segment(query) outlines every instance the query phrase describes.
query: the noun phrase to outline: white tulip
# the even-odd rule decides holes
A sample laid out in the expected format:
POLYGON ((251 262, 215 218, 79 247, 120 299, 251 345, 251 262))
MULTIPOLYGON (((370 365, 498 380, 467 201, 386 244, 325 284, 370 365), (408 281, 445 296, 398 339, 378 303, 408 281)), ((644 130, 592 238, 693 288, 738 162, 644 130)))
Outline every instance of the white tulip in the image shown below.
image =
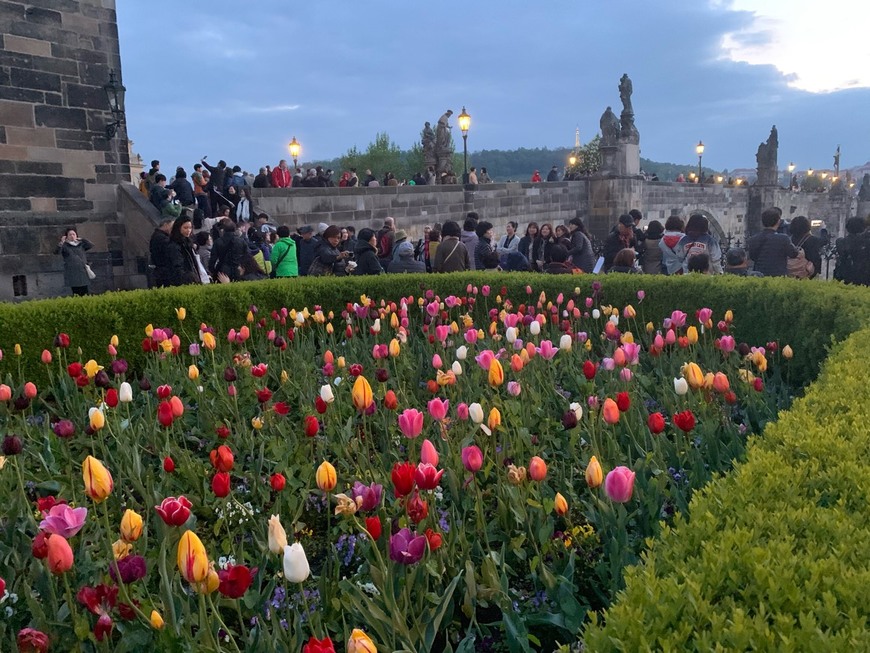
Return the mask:
POLYGON ((541 330, 541 324, 536 320, 532 321, 529 327, 530 333, 535 336, 539 335, 541 330))
POLYGON ((290 546, 285 546, 284 550, 283 567, 285 580, 294 583, 302 583, 310 576, 310 567, 304 550, 301 544, 297 542, 290 546))
POLYGON ((597 320, 598 319, 600 318, 601 314, 600 310, 598 309, 593 309, 592 313, 592 317, 597 320))
POLYGON ((299 312, 296 316, 295 320, 296 324, 300 325, 304 324, 305 320, 305 317, 303 313, 299 312))
POLYGON ((570 351, 572 347, 573 340, 571 335, 567 334, 563 334, 560 339, 559 346, 560 350, 566 351, 570 351))
POLYGON ((454 361, 451 367, 452 370, 455 375, 458 376, 462 375, 463 371, 462 365, 461 365, 459 361, 454 361))
POLYGON ((615 326, 619 324, 619 316, 617 315, 612 315, 609 319, 609 321, 615 325, 615 326))
POLYGON ((376 318, 371 328, 373 333, 380 333, 381 329, 381 325, 380 318, 376 318))
POLYGON ((459 360, 466 360, 468 350, 467 347, 463 345, 456 349, 456 358, 459 360))
POLYGON ((574 412, 579 422, 582 417, 583 413, 583 409, 582 404, 576 402, 572 402, 569 406, 570 410, 574 412))
POLYGON ((514 327, 508 327, 505 334, 505 338, 507 342, 512 344, 516 341, 517 337, 517 329, 514 327))
POLYGON ((119 401, 123 403, 128 403, 133 401, 133 395, 132 386, 127 382, 122 382, 119 388, 119 401))
POLYGON ((324 402, 328 404, 334 402, 335 398, 331 385, 326 384, 321 387, 320 392, 320 397, 324 402))
POLYGON ((673 382, 674 384, 674 389, 677 395, 683 395, 687 394, 689 388, 688 383, 685 378, 680 377, 678 378, 674 378, 673 382))
POLYGON ((475 402, 469 405, 468 409, 469 411, 469 415, 474 422, 478 424, 482 423, 484 419, 484 413, 481 405, 475 402))

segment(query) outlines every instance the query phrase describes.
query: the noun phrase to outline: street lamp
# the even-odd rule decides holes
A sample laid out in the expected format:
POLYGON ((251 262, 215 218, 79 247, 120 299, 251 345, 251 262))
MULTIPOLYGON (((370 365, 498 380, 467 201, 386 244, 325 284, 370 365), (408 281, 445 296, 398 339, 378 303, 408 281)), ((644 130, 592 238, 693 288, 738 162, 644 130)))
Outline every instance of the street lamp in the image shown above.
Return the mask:
POLYGON ((466 111, 465 107, 463 106, 462 111, 458 117, 459 126, 462 133, 463 139, 464 167, 463 183, 467 185, 469 178, 468 173, 467 150, 467 136, 471 120, 471 116, 466 111))
POLYGON ((576 165, 577 159, 577 158, 573 153, 569 158, 569 164, 572 168, 576 165))
POLYGON ((793 177, 793 173, 795 169, 795 164, 791 161, 787 167, 789 179, 789 189, 794 188, 795 184, 792 183, 794 179, 793 177))
POLYGON ((813 176, 814 172, 814 169, 810 168, 807 171, 807 176, 813 176))
POLYGON ((288 146, 289 151, 294 163, 294 171, 298 166, 298 158, 301 152, 301 146, 294 135, 288 146))
POLYGON ((718 184, 722 184, 723 180, 724 179, 722 175, 720 175, 716 177, 716 179, 718 184))
POLYGON ((124 114, 124 105, 126 88, 120 82, 117 78, 114 70, 109 70, 109 80, 103 87, 107 97, 110 110, 115 120, 105 127, 107 139, 111 139, 115 136, 123 122, 124 114))
POLYGON ((698 176, 699 184, 703 178, 702 169, 702 158, 705 148, 705 147, 702 141, 699 142, 695 149, 698 156, 699 161, 698 176))

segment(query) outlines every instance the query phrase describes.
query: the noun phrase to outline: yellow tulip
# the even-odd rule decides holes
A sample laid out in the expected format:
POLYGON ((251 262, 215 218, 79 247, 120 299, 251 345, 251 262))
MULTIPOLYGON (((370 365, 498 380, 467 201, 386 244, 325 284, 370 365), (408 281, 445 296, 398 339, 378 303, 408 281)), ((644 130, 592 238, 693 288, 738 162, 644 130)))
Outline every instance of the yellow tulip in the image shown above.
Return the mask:
POLYGON ((782 350, 782 355, 785 359, 790 360, 793 356, 793 351, 790 345, 785 345, 782 350))
POLYGON ((286 384, 289 380, 289 375, 287 371, 283 369, 280 376, 280 380, 281 384, 286 384))
POLYGON ((731 323, 733 320, 733 313, 731 309, 725 311, 724 317, 724 321, 727 323, 731 323))
POLYGON ((690 344, 694 344, 698 342, 698 329, 693 325, 687 328, 686 335, 687 339, 690 344))
POLYGON ((652 333, 655 329, 653 322, 648 322, 645 327, 648 333, 652 333))
POLYGON ((400 355, 400 346, 399 341, 394 337, 390 342, 388 348, 390 356, 394 358, 400 355))
POLYGON ((131 509, 127 509, 122 517, 120 528, 121 539, 127 542, 134 542, 141 537, 143 530, 143 520, 141 516, 131 509))
POLYGON ((92 409, 89 415, 89 423, 91 428, 95 431, 102 429, 105 425, 105 417, 103 413, 99 408, 94 408, 96 409, 92 409))
POLYGON ((587 351, 591 351, 592 349, 592 341, 589 339, 587 339, 584 345, 584 347, 587 351))
POLYGON ((501 425, 502 421, 501 413, 497 408, 493 407, 490 412, 488 416, 488 420, 487 424, 490 430, 494 430, 501 425))
POLYGON ((585 477, 587 484, 590 488, 597 488, 603 483, 603 472, 600 464, 595 456, 592 456, 586 468, 585 477))
POLYGON ((626 318, 636 318, 636 311, 632 305, 626 305, 623 311, 623 316, 626 318))
POLYGON ((254 429, 257 430, 261 430, 263 426, 263 420, 259 417, 253 417, 251 420, 251 424, 254 429))
POLYGON ((517 466, 510 464, 507 471, 508 481, 514 485, 520 485, 526 480, 527 474, 527 469, 523 466, 517 466))
POLYGON ((691 388, 698 389, 704 386, 704 375, 700 367, 695 362, 691 362, 686 364, 683 370, 683 375, 691 388))
POLYGON ((202 335, 202 343, 205 348, 209 350, 214 350, 216 346, 216 341, 215 337, 212 333, 208 332, 204 332, 202 335))
POLYGON ((160 342, 160 346, 164 353, 168 354, 172 351, 173 345, 170 339, 167 339, 160 342))
POLYGON ((488 376, 489 384, 493 387, 498 387, 504 383, 504 370, 499 360, 493 359, 489 367, 488 376))
POLYGON ((743 381, 747 383, 752 383, 755 378, 754 374, 750 371, 745 369, 738 370, 738 375, 741 379, 743 381))
POLYGON ((85 488, 85 493, 93 500, 97 503, 104 501, 111 493, 113 489, 113 480, 111 474, 99 460, 89 455, 85 460, 82 466, 83 470, 83 477, 85 488))
POLYGON ((187 530, 180 538, 177 550, 177 564, 182 577, 190 583, 200 583, 208 578, 209 566, 207 553, 201 540, 193 531, 187 530))
POLYGON ((115 347, 119 347, 119 339, 117 335, 113 335, 110 340, 110 344, 115 347))
POLYGON ((87 374, 89 378, 94 378, 99 371, 103 369, 103 366, 100 366, 95 360, 91 359, 84 365, 84 369, 87 374))
POLYGON ((254 315, 252 311, 250 310, 249 310, 246 317, 246 321, 249 323, 253 323, 254 319, 254 315))
POLYGON ((451 322, 450 327, 450 332, 454 335, 458 334, 459 332, 459 326, 458 324, 455 320, 451 322))
POLYGON ((210 594, 218 589, 220 582, 219 576, 214 568, 214 562, 209 562, 208 571, 205 579, 201 582, 193 585, 195 591, 201 594, 210 594))
POLYGON ((338 368, 343 369, 346 365, 346 360, 344 356, 339 356, 336 362, 338 368))
POLYGON ((0 456, 0 470, 2 470, 5 465, 7 461, 6 457, 4 456, 0 456))
POLYGON ((482 340, 485 338, 485 334, 483 330, 482 329, 478 329, 477 334, 477 338, 478 340, 482 340))
POLYGON ((400 325, 397 313, 393 313, 391 316, 390 320, 390 324, 391 328, 395 330, 398 329, 399 325, 400 325))
POLYGON ((334 489, 337 483, 337 474, 334 466, 327 461, 324 461, 318 468, 316 472, 316 482, 319 488, 325 492, 329 492, 334 489))
POLYGON ((194 380, 198 379, 200 374, 197 366, 192 364, 188 369, 188 377, 190 380, 194 380))
POLYGON ((621 336, 621 342, 625 344, 629 344, 634 343, 634 337, 632 333, 633 332, 627 331, 621 336))
POLYGON ((704 383, 703 387, 708 390, 712 388, 714 383, 715 375, 711 372, 707 372, 704 377, 704 383))
POLYGON ((326 329, 327 334, 332 335, 334 332, 334 327, 332 323, 331 322, 326 325, 325 331, 326 329))
POLYGON ((21 356, 22 352, 22 349, 20 344, 16 343, 14 346, 14 354, 17 356, 21 356))
POLYGON ((153 325, 149 323, 145 328, 144 332, 146 336, 150 338, 152 335, 154 329, 153 325))
POLYGON ((352 398, 354 406, 358 411, 362 412, 368 409, 373 404, 373 392, 370 384, 363 375, 357 376, 352 389, 352 398))
POLYGON ((112 546, 113 556, 115 560, 120 560, 125 558, 132 552, 132 545, 120 539, 115 541, 112 546))
POLYGON ((153 628, 159 630, 163 628, 165 622, 160 613, 153 609, 150 616, 150 623, 153 628))
POLYGON ((377 653, 378 649, 370 637, 361 629, 354 629, 347 643, 346 649, 347 653, 377 653))
POLYGON ((557 493, 555 498, 554 505, 554 509, 557 515, 564 516, 568 511, 568 504, 565 498, 561 493, 557 493))
POLYGON ((175 309, 176 315, 178 320, 183 321, 186 317, 186 308, 184 307, 179 307, 175 309))

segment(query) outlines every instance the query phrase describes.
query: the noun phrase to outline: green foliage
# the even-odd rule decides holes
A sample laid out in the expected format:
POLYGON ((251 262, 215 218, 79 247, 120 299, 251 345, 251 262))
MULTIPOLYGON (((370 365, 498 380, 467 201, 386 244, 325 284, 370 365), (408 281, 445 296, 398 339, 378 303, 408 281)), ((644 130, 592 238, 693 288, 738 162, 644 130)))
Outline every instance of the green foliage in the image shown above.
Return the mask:
POLYGON ((826 182, 822 179, 820 175, 814 175, 810 176, 805 176, 803 180, 800 183, 801 190, 808 192, 816 192, 820 191, 826 187, 826 182))
MULTIPOLYGON (((641 157, 640 162, 641 170, 648 175, 657 175, 660 181, 675 181, 677 177, 681 174, 688 180, 689 176, 693 172, 697 174, 698 167, 697 162, 693 163, 678 164, 652 161, 641 157)), ((727 178, 727 170, 723 171, 718 171, 704 166, 702 169, 705 177, 711 175, 723 175, 727 178)))
POLYGON ((862 398, 870 381, 866 358, 870 342, 870 328, 853 334, 827 361, 822 376, 796 404, 749 446, 746 462, 693 497, 688 516, 663 531, 640 565, 627 571, 625 591, 602 618, 596 618, 584 635, 587 649, 597 651, 709 651, 713 650, 806 651, 867 650, 870 646, 870 607, 863 597, 870 582, 870 527, 867 520, 867 484, 870 449, 870 411, 862 398))

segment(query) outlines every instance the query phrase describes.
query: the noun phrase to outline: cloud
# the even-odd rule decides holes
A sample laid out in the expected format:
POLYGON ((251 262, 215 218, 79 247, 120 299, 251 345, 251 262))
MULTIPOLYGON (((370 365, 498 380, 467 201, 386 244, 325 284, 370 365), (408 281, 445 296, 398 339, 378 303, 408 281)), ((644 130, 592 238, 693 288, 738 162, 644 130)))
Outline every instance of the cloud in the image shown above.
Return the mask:
POLYGON ((245 110, 252 113, 282 113, 296 111, 302 106, 298 104, 293 104, 291 105, 282 105, 260 106, 248 106, 245 110))

